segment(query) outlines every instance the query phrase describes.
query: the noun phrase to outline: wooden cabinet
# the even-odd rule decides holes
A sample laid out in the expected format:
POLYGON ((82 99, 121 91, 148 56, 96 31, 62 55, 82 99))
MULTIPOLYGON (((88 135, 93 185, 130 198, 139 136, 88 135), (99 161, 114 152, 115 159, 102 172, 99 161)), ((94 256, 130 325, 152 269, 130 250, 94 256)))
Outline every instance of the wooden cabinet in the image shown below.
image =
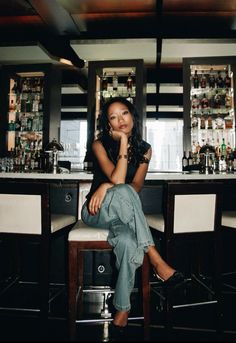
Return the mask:
POLYGON ((213 147, 217 153, 224 143, 229 149, 234 150, 235 146, 235 88, 236 66, 236 59, 232 57, 210 57, 208 58, 183 58, 183 68, 184 76, 183 80, 184 92, 184 150, 196 153, 202 146, 209 145, 213 147))
POLYGON ((46 144, 54 138, 58 139, 61 115, 61 73, 57 66, 49 64, 41 64, 39 65, 9 65, 2 68, 0 103, 0 156, 5 156, 12 152, 20 154, 22 158, 26 158, 30 154, 31 156, 40 150, 44 150, 46 144))
POLYGON ((86 165, 89 163, 89 157, 93 140, 96 136, 97 122, 103 103, 111 97, 118 96, 125 97, 134 104, 140 116, 141 131, 144 137, 146 110, 146 97, 145 74, 143 60, 138 60, 92 61, 88 63, 88 118, 87 153, 85 160, 85 169, 87 169, 86 165))

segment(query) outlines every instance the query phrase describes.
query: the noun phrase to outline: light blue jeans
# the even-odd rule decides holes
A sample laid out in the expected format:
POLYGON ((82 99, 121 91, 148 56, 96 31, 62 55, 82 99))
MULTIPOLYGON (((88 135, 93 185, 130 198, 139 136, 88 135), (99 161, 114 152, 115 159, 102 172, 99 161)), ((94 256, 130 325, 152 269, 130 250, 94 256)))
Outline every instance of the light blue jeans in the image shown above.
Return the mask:
POLYGON ((112 245, 116 258, 116 266, 119 272, 116 284, 113 302, 116 309, 120 311, 129 311, 131 307, 130 300, 130 295, 134 286, 136 269, 143 264, 144 255, 150 245, 155 245, 148 225, 145 218, 139 196, 132 186, 125 184, 120 184, 108 189, 99 212, 94 216, 90 215, 87 208, 87 201, 83 204, 81 216, 83 221, 89 226, 107 228, 109 229, 108 242, 112 245))

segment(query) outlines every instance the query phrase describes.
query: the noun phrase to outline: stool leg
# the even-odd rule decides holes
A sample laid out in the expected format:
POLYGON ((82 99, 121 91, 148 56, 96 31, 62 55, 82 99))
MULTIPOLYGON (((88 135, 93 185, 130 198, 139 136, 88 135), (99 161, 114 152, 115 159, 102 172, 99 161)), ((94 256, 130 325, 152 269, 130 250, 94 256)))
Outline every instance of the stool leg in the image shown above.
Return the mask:
POLYGON ((73 242, 69 242, 69 249, 68 262, 69 266, 68 287, 68 317, 69 337, 70 341, 74 341, 76 338, 76 327, 77 305, 77 297, 78 269, 77 263, 78 259, 78 253, 77 246, 73 242))
POLYGON ((145 253, 142 268, 142 292, 143 306, 144 326, 144 339, 145 341, 149 340, 150 330, 150 326, 149 328, 150 322, 150 284, 149 280, 150 266, 149 258, 148 257, 145 253))
POLYGON ((41 334, 45 335, 47 331, 48 317, 48 312, 49 290, 49 277, 50 245, 50 240, 49 236, 45 236, 47 237, 42 237, 42 239, 40 239, 40 278, 39 282, 40 292, 40 323, 41 329, 40 327, 41 334))

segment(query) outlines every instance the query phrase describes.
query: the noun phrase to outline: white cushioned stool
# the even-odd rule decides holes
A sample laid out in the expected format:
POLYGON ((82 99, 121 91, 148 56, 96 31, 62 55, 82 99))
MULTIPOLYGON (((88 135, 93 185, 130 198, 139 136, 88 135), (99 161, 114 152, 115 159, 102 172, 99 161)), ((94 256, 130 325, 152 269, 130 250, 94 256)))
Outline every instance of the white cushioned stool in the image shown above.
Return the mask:
MULTIPOLYGON (((161 253, 167 263, 176 268, 181 270, 183 268, 177 266, 178 260, 175 255, 177 250, 177 243, 187 247, 191 245, 191 249, 188 260, 190 277, 186 278, 180 287, 185 287, 186 282, 196 284, 206 290, 209 294, 211 298, 200 302, 197 297, 192 301, 186 303, 186 299, 176 305, 174 302, 174 296, 168 296, 168 292, 162 289, 164 296, 156 288, 156 292, 160 297, 160 301, 164 301, 164 308, 166 319, 165 326, 168 330, 173 328, 172 317, 172 312, 175 307, 186 307, 188 306, 215 303, 219 305, 217 309, 219 321, 221 317, 220 311, 221 295, 220 289, 221 287, 220 281, 221 267, 220 238, 221 202, 222 184, 219 182, 183 182, 171 181, 164 184, 163 205, 163 214, 145 214, 146 219, 149 226, 162 242, 163 251, 161 253), (205 252, 202 248, 203 242, 206 242, 212 246, 214 250, 214 257, 211 264, 212 274, 206 276, 201 272, 203 257, 205 252), (208 284, 208 280, 212 283, 211 288, 208 284)), ((159 282, 157 287, 162 287, 159 282)), ((154 291, 156 287, 151 287, 154 291)), ((217 323, 216 328, 220 328, 217 323)))
MULTIPOLYGON (((68 311, 69 337, 71 341, 76 340, 76 331, 77 309, 81 311, 82 305, 83 283, 83 251, 88 250, 112 250, 112 246, 107 241, 108 233, 108 229, 90 227, 83 223, 80 219, 74 226, 69 233, 68 240, 68 252, 69 256, 68 261, 68 268, 69 272, 68 281, 68 311)), ((149 277, 150 265, 148 256, 145 253, 143 263, 141 268, 142 270, 142 294, 144 325, 144 335, 145 339, 148 339, 149 333, 150 311, 150 294, 149 277)))
POLYGON ((6 297, 6 293, 13 286, 20 287, 21 289, 25 286, 26 299, 29 292, 29 285, 35 284, 37 291, 37 302, 34 308, 24 305, 20 308, 19 304, 13 308, 11 304, 0 308, 6 311, 16 311, 29 313, 39 317, 43 328, 47 321, 49 310, 49 304, 50 284, 49 275, 50 271, 51 241, 60 234, 71 228, 73 224, 77 221, 77 217, 69 214, 51 214, 50 205, 50 184, 45 182, 29 181, 31 182, 16 181, 0 182, 0 237, 7 242, 8 252, 11 257, 11 261, 14 261, 14 268, 11 268, 9 278, 10 282, 6 282, 6 287, 2 290, 1 295, 6 297), (19 247, 23 241, 36 243, 39 247, 39 264, 33 268, 39 271, 39 276, 34 280, 29 282, 22 278, 21 268, 23 269, 21 262, 21 256, 19 247))
MULTIPOLYGON (((227 238, 230 242, 235 242, 236 234, 236 211, 222 211, 222 216, 221 227, 223 231, 223 234, 225 234, 227 238)), ((236 288, 235 279, 233 283, 233 281, 232 276, 236 274, 236 270, 231 270, 233 269, 231 266, 230 270, 228 270, 222 273, 223 279, 223 285, 224 287, 223 292, 235 294, 236 292, 236 288)), ((235 259, 235 254, 233 251, 232 259, 230 254, 230 260, 234 261, 235 259)))

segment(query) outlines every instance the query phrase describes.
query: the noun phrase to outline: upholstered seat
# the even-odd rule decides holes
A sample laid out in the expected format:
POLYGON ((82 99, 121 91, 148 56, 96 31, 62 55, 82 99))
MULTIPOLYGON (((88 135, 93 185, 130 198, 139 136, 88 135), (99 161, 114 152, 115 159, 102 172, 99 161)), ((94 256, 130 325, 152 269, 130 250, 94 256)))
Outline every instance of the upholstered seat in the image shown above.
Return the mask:
POLYGON ((222 272, 223 288, 223 292, 235 294, 236 292, 235 274, 236 276, 235 263, 233 268, 230 263, 235 260, 234 245, 236 241, 236 228, 236 211, 230 211, 223 211, 222 214, 221 226, 223 237, 224 246, 223 253, 223 259, 224 263, 222 263, 224 267, 222 272), (228 249, 228 242, 230 242, 231 249, 228 249), (229 260, 230 262, 228 262, 228 258, 229 260), (227 249, 227 251, 224 250, 227 249))
MULTIPOLYGON (((77 216, 69 214, 65 214, 61 213, 51 214, 50 192, 51 188, 49 183, 15 181, 9 182, 0 182, 0 236, 8 242, 12 250, 9 249, 9 254, 12 254, 12 259, 15 263, 11 276, 7 279, 16 280, 9 285, 6 281, 1 284, 6 284, 6 290, 12 286, 21 287, 25 286, 26 293, 29 286, 22 277, 24 273, 23 266, 21 263, 21 256, 17 255, 20 250, 21 242, 35 242, 34 246, 38 247, 38 252, 39 259, 36 259, 37 265, 33 267, 39 272, 39 278, 30 283, 35 284, 38 294, 38 303, 35 308, 30 308, 24 309, 18 306, 14 307, 14 311, 23 311, 32 313, 39 316, 43 326, 48 318, 49 306, 49 293, 50 283, 49 279, 51 242, 53 238, 69 230, 77 220, 77 216)), ((3 311, 12 310, 12 308, 6 304, 3 311)))
POLYGON ((235 228, 236 230, 236 211, 223 211, 222 214, 222 220, 221 222, 222 226, 233 228, 235 228))
POLYGON ((151 228, 159 231, 164 232, 165 228, 165 223, 164 218, 162 214, 146 214, 145 216, 148 224, 151 228))
MULTIPOLYGON (((88 250, 112 250, 112 246, 107 242, 108 230, 109 229, 89 227, 80 220, 79 220, 70 231, 68 236, 69 252, 68 265, 69 275, 68 298, 69 334, 70 340, 76 340, 76 333, 77 309, 81 312, 83 303, 82 299, 83 295, 83 251, 88 250)), ((144 336, 147 340, 149 336, 150 308, 150 293, 149 276, 150 264, 148 256, 145 253, 142 268, 142 286, 143 306, 144 328, 144 336)), ((99 288, 98 292, 101 292, 101 288, 99 288)))
MULTIPOLYGON (((167 262, 175 268, 181 270, 181 265, 176 264, 176 247, 186 241, 186 246, 192 245, 188 269, 189 274, 182 286, 185 287, 186 282, 192 282, 201 287, 209 293, 207 300, 201 302, 196 298, 196 304, 210 304, 209 297, 212 297, 212 303, 217 302, 219 311, 218 312, 220 319, 220 305, 221 301, 220 286, 220 241, 219 236, 220 232, 221 208, 221 183, 206 183, 200 184, 196 182, 188 182, 184 183, 178 182, 171 182, 165 185, 165 192, 163 195, 163 214, 146 214, 145 216, 149 226, 153 231, 154 238, 156 233, 160 241, 161 253, 167 262), (212 266, 212 277, 213 290, 205 283, 205 279, 201 272, 202 267, 201 263, 203 251, 201 250, 204 240, 213 246, 215 255, 212 266)), ((173 309, 172 298, 167 296, 160 298, 162 302, 165 298, 166 322, 166 328, 171 329, 173 325, 172 320, 172 311, 173 309)), ((194 304, 194 299, 191 299, 190 307, 194 304)), ((184 300, 183 307, 189 306, 184 300)), ((183 304, 179 303, 176 307, 180 308, 183 304)), ((155 292, 160 295, 159 291, 155 292)))

